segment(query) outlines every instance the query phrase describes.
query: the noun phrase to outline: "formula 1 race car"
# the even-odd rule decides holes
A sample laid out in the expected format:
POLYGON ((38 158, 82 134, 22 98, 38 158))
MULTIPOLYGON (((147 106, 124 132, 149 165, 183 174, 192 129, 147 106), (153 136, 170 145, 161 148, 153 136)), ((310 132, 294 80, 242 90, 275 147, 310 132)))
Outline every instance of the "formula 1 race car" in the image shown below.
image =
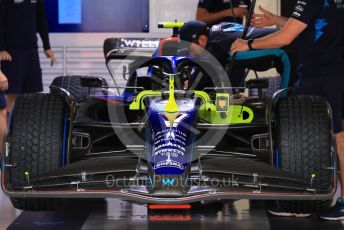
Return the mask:
POLYGON ((109 70, 113 60, 131 62, 123 75, 128 79, 125 87, 110 87, 104 79, 95 77, 65 76, 54 79, 49 94, 26 94, 18 97, 10 119, 10 128, 5 140, 4 155, 2 159, 2 187, 16 208, 26 210, 51 210, 59 207, 65 198, 118 198, 134 202, 150 204, 188 204, 203 201, 218 201, 240 199, 280 200, 281 207, 292 212, 312 212, 328 207, 336 189, 336 150, 332 130, 331 109, 324 99, 314 96, 288 96, 288 80, 290 72, 288 58, 282 50, 251 51, 239 53, 234 57, 236 62, 254 69, 250 64, 263 59, 278 60, 283 64, 282 89, 269 96, 259 93, 255 96, 245 96, 245 89, 256 89, 260 92, 269 87, 269 81, 260 79, 248 80, 243 88, 231 88, 227 72, 207 60, 191 57, 157 55, 153 57, 143 57, 127 51, 119 39, 107 39, 104 45, 104 53, 109 70), (213 85, 199 89, 198 84, 210 78, 213 85))

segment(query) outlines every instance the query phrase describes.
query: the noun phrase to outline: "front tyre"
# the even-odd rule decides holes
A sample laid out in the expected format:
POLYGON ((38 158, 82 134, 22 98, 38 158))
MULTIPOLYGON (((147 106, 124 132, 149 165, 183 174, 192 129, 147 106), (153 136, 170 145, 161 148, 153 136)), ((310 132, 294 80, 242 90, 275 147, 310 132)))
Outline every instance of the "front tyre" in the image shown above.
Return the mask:
MULTIPOLYGON (((10 131, 10 162, 17 167, 10 168, 9 179, 11 189, 18 190, 22 190, 24 186, 29 186, 31 181, 52 171, 58 169, 64 165, 65 158, 63 155, 63 147, 67 134, 66 130, 67 124, 65 103, 63 99, 57 96, 49 94, 26 94, 18 97, 13 110, 10 131)), ((42 211, 55 210, 62 205, 62 199, 21 198, 11 198, 11 202, 15 208, 23 210, 38 211, 42 211)))
MULTIPOLYGON (((296 96, 281 99, 277 105, 276 122, 277 146, 279 154, 278 164, 281 169, 286 171, 293 175, 303 179, 311 184, 311 176, 315 175, 312 185, 316 188, 330 189, 334 182, 333 171, 325 169, 324 168, 333 166, 335 156, 332 148, 331 123, 329 105, 324 99, 316 96, 296 96)), ((331 204, 331 200, 324 200, 322 201, 280 201, 280 206, 284 211, 292 213, 310 213, 320 211, 324 209, 329 208, 331 204)))

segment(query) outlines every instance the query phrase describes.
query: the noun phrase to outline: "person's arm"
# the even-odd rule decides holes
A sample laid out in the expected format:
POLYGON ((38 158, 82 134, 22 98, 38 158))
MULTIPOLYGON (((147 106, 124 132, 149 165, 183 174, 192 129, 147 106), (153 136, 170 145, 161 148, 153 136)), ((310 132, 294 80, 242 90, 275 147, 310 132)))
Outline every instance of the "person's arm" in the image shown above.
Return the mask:
POLYGON ((49 38, 48 24, 47 21, 46 12, 44 2, 44 0, 38 0, 37 5, 37 24, 38 32, 40 36, 43 43, 43 46, 46 57, 50 59, 51 61, 51 67, 56 62, 56 58, 52 50, 51 49, 49 38))
MULTIPOLYGON (((284 28, 277 32, 266 37, 259 39, 255 39, 253 43, 252 44, 252 48, 257 49, 271 49, 280 48, 288 45, 294 41, 307 27, 307 24, 304 23, 295 19, 291 18, 287 23, 284 28)), ((248 42, 249 41, 240 39, 233 43, 233 44, 231 48, 231 52, 234 53, 240 51, 245 51, 249 50, 248 43, 248 42)))
POLYGON ((6 91, 8 88, 8 81, 6 77, 2 72, 0 69, 0 91, 6 91))
POLYGON ((12 57, 11 56, 7 51, 5 41, 5 23, 7 11, 7 1, 9 0, 0 0, 0 60, 2 60, 11 61, 12 57))
POLYGON ((198 4, 198 6, 196 14, 196 19, 200 21, 202 21, 208 24, 211 24, 228 17, 241 17, 246 16, 248 12, 246 8, 234 7, 236 8, 231 9, 227 9, 222 11, 216 12, 210 12, 213 3, 212 0, 200 0, 198 4), (233 14, 234 11, 234 16, 233 14))
POLYGON ((237 7, 233 9, 235 15, 233 15, 233 13, 231 9, 224 10, 219 12, 212 13, 210 12, 206 9, 202 8, 198 8, 197 10, 196 19, 200 21, 202 21, 208 24, 211 24, 225 18, 230 17, 242 17, 247 15, 247 10, 248 9, 244 8, 237 7))
POLYGON ((259 8, 262 13, 263 14, 254 14, 252 18, 251 25, 251 26, 260 28, 265 27, 276 25, 282 28, 285 26, 289 19, 289 18, 278 16, 264 9, 263 7, 259 6, 259 8))
MULTIPOLYGON (((254 41, 251 45, 253 49, 267 49, 280 48, 284 46, 288 45, 296 39, 307 27, 314 19, 317 16, 318 10, 321 6, 321 2, 312 0, 300 0, 296 6, 294 12, 291 17, 286 24, 284 28, 277 32, 264 38, 254 40, 254 41)), ((238 39, 232 44, 231 51, 233 53, 240 51, 245 51, 249 50, 248 41, 238 39)))
POLYGON ((224 18, 229 16, 230 14, 229 10, 226 10, 214 13, 210 13, 207 9, 198 7, 200 8, 197 8, 196 17, 197 20, 204 22, 208 24, 211 24, 224 18))
POLYGON ((7 0, 0 0, 0 51, 2 51, 6 50, 5 43, 5 22, 7 7, 7 0))
POLYGON ((37 5, 37 24, 38 32, 40 36, 43 43, 44 50, 47 50, 51 48, 50 45, 49 36, 48 25, 47 20, 45 7, 44 2, 44 0, 38 0, 37 5))

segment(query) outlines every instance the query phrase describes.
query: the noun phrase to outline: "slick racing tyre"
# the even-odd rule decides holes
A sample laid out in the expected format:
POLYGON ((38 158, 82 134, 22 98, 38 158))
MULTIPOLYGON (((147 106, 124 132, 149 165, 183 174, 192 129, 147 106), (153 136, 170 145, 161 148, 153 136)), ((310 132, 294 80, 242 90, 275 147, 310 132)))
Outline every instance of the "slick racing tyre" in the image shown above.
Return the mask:
MULTIPOLYGON (((293 175, 303 179, 311 183, 312 174, 314 176, 313 183, 314 187, 320 187, 328 190, 334 182, 333 171, 324 169, 324 166, 329 167, 333 166, 335 154, 332 148, 331 123, 329 106, 325 99, 314 96, 297 96, 284 98, 280 100, 277 107, 276 120, 277 145, 279 154, 279 167, 293 175)), ((324 209, 329 208, 331 204, 331 200, 324 200, 322 201, 280 201, 280 206, 284 211, 294 213, 310 213, 320 211, 324 209)))
MULTIPOLYGON (((14 107, 11 120, 9 138, 10 136, 10 153, 9 157, 10 161, 15 167, 11 168, 8 176, 11 188, 15 190, 23 190, 23 187, 28 186, 37 178, 60 168, 64 165, 65 161, 63 150, 65 143, 67 132, 66 106, 64 100, 58 96, 47 94, 40 94, 27 94, 19 96, 14 107)), ((62 205, 62 199, 21 198, 11 198, 11 202, 15 208, 23 210, 38 211, 42 211, 55 210, 62 205)))

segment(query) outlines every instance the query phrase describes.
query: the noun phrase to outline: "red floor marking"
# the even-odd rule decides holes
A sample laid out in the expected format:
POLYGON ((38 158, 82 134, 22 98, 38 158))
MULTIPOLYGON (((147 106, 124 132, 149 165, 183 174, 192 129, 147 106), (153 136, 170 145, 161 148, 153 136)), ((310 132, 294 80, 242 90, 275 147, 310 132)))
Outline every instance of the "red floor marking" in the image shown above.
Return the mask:
POLYGON ((160 215, 162 216, 156 215, 152 215, 154 216, 149 216, 149 221, 191 221, 192 219, 191 215, 185 215, 187 216, 179 215, 174 216, 172 215, 160 215))
POLYGON ((174 210, 187 209, 191 209, 191 205, 187 204, 177 205, 156 205, 150 204, 152 205, 148 205, 148 209, 153 210, 174 210))

